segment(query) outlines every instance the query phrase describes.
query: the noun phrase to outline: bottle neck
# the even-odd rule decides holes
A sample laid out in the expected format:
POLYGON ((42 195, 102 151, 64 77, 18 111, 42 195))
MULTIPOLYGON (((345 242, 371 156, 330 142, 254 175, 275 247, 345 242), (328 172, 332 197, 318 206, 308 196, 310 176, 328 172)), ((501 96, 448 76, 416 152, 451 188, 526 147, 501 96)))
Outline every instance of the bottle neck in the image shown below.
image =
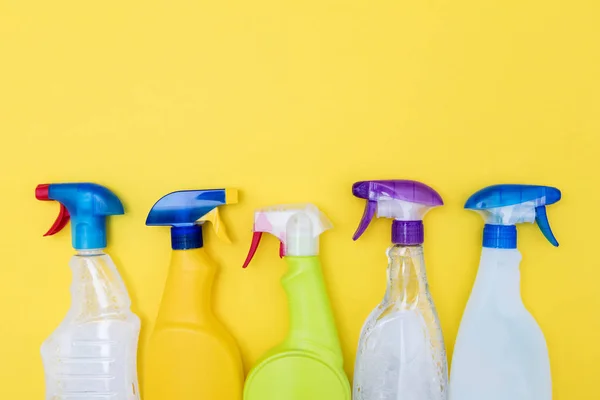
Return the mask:
POLYGON ((191 226, 185 226, 181 227, 177 226, 173 226, 171 229, 171 242, 173 250, 189 250, 201 248, 203 247, 203 242, 202 227, 198 225, 191 226))
POLYGON ((517 228, 513 225, 505 225, 485 224, 483 235, 483 248, 510 249, 517 249, 517 228))
POLYGON ((502 308, 506 307, 507 310, 514 310, 516 305, 522 304, 520 294, 520 269, 521 253, 516 249, 509 249, 487 248, 483 247, 482 251, 481 260, 472 296, 496 303, 502 308))
POLYGON ((289 319, 290 319, 289 332, 286 342, 290 347, 310 349, 314 351, 328 350, 322 355, 331 357, 341 363, 342 355, 339 340, 331 307, 324 281, 319 257, 315 256, 302 257, 298 256, 285 257, 289 269, 282 279, 282 285, 288 297, 289 319))
POLYGON ((86 320, 118 316, 130 310, 131 302, 124 284, 112 259, 101 248, 91 250, 79 250, 72 258, 70 264, 73 275, 73 280, 71 286, 72 300, 71 313, 77 319, 82 319, 86 320))
POLYGON ((76 249, 76 256, 79 257, 86 257, 101 256, 106 254, 104 248, 101 248, 97 249, 76 249))
POLYGON ((388 265, 388 284, 385 296, 384 301, 390 303, 394 303, 401 309, 415 309, 420 299, 425 299, 427 294, 428 288, 425 266, 423 249, 422 245, 407 246, 396 244, 390 247, 387 252, 389 264, 388 265))
POLYGON ((202 325, 213 319, 212 300, 212 287, 216 271, 216 267, 214 263, 202 248, 186 250, 173 250, 169 271, 157 319, 162 322, 197 324, 202 325))
POLYGON ((422 245, 424 241, 424 228, 423 221, 421 220, 404 221, 394 220, 392 224, 392 243, 407 246, 411 246, 422 245))

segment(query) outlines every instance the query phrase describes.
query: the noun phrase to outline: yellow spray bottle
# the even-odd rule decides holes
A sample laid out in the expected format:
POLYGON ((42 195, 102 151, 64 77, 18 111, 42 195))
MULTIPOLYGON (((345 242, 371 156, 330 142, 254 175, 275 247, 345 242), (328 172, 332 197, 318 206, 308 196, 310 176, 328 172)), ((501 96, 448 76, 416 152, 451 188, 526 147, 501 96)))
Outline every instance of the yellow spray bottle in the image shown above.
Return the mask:
POLYGON ((220 218, 218 206, 237 203, 237 190, 216 189, 212 190, 198 190, 174 192, 163 197, 151 209, 146 222, 150 226, 171 226, 172 255, 170 269, 154 329, 150 339, 147 356, 143 398, 149 400, 241 400, 244 376, 240 352, 234 339, 214 314, 211 304, 211 291, 217 267, 203 249, 202 224, 207 221, 211 222, 218 237, 230 242, 220 218))

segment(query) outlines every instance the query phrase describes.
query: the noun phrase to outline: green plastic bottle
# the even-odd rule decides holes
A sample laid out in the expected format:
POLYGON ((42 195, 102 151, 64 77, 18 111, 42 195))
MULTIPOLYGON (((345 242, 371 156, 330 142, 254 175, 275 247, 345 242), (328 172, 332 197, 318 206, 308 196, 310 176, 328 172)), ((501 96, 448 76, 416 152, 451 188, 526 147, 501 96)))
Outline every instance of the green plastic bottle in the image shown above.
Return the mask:
POLYGON ((244 268, 249 264, 257 249, 264 232, 272 234, 281 241, 280 254, 288 264, 288 270, 281 281, 288 298, 290 324, 287 338, 279 345, 267 352, 253 368, 247 378, 244 389, 244 400, 351 400, 351 391, 348 379, 343 369, 343 357, 333 315, 325 286, 319 256, 319 235, 332 226, 328 219, 312 204, 278 206, 257 210, 255 216, 253 241, 244 268))

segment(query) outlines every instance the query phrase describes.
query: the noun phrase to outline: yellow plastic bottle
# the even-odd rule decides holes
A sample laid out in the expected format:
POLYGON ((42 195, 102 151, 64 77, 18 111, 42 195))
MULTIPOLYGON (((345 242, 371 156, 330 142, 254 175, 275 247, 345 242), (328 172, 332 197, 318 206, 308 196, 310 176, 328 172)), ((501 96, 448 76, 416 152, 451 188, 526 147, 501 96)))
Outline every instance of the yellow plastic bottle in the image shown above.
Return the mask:
POLYGON ((146 224, 172 226, 172 257, 168 276, 155 326, 149 342, 143 396, 144 400, 242 400, 244 375, 240 352, 234 339, 215 315, 212 308, 212 289, 217 267, 202 247, 202 222, 211 221, 219 237, 228 240, 218 213, 218 205, 237 203, 237 192, 230 190, 214 190, 184 191, 171 193, 157 202, 150 212, 146 224))

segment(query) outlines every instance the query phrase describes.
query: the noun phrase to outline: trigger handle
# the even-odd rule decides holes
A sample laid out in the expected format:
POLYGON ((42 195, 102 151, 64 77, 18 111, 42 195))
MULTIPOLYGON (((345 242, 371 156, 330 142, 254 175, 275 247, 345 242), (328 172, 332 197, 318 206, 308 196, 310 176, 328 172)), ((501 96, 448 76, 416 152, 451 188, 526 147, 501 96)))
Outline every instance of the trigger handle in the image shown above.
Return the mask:
POLYGON ((70 220, 70 215, 66 207, 61 203, 60 208, 59 214, 57 218, 49 230, 43 236, 50 236, 55 234, 59 232, 67 225, 70 220))
POLYGON ((211 222, 214 230, 218 238, 222 240, 226 243, 231 244, 231 240, 228 235, 225 225, 222 220, 218 208, 215 208, 198 220, 199 222, 203 222, 207 221, 211 222))
POLYGON ((372 220, 375 214, 377 207, 377 203, 369 199, 366 204, 364 212, 362 218, 356 231, 353 236, 353 240, 357 240, 364 232, 367 228, 372 220))
POLYGON ((549 223, 547 215, 545 206, 539 206, 535 208, 536 216, 536 221, 540 229, 545 237, 553 246, 558 247, 559 243, 554 235, 549 223))
POLYGON ((249 264, 253 258, 257 250, 261 240, 263 232, 254 232, 252 240, 250 249, 246 259, 243 265, 244 270, 249 264))
MULTIPOLYGON (((59 214, 53 224, 50 228, 43 236, 50 236, 55 234, 59 232, 67 225, 70 220, 70 215, 67 209, 63 204, 59 202, 60 206, 59 214)), ((44 201, 54 201, 54 199, 51 199, 49 194, 50 188, 50 184, 41 184, 36 187, 35 192, 35 196, 37 200, 44 201)))

